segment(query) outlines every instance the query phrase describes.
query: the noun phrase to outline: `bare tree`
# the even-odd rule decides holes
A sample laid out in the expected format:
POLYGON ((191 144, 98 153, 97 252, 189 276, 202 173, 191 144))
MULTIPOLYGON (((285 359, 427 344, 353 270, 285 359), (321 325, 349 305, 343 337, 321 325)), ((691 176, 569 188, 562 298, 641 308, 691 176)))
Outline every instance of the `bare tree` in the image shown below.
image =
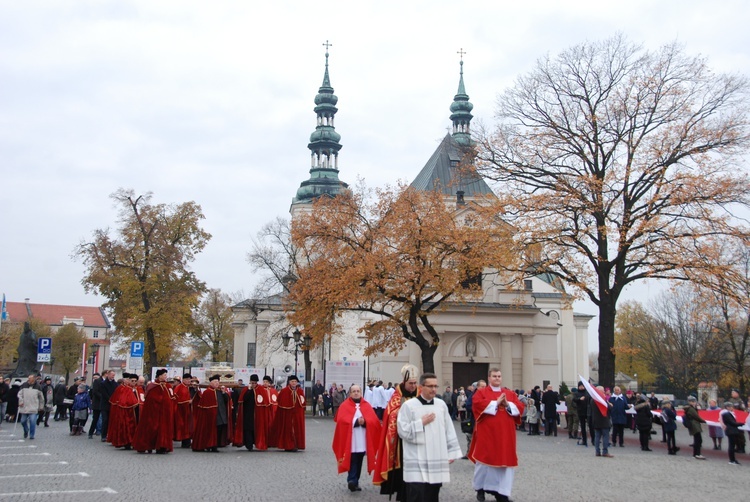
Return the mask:
POLYGON ((530 270, 552 274, 574 286, 598 307, 599 361, 600 383, 614 385, 615 356, 613 349, 617 302, 625 286, 646 278, 686 279, 686 270, 700 263, 696 259, 711 242, 704 242, 705 236, 748 235, 747 227, 737 225, 730 212, 738 205, 747 206, 750 199, 750 186, 745 170, 733 162, 748 149, 747 83, 746 77, 712 73, 704 57, 688 57, 678 44, 670 44, 652 53, 618 35, 605 41, 584 44, 570 48, 555 58, 542 57, 531 72, 518 78, 514 86, 499 96, 497 114, 500 123, 494 132, 481 132, 476 139, 477 168, 484 176, 498 183, 498 192, 505 219, 516 226, 529 251, 530 270))
POLYGON ((229 361, 233 357, 234 339, 234 330, 232 326, 234 315, 231 309, 232 300, 228 294, 223 293, 218 289, 210 289, 202 301, 194 316, 195 322, 195 327, 190 337, 198 354, 204 356, 210 352, 212 362, 229 361))

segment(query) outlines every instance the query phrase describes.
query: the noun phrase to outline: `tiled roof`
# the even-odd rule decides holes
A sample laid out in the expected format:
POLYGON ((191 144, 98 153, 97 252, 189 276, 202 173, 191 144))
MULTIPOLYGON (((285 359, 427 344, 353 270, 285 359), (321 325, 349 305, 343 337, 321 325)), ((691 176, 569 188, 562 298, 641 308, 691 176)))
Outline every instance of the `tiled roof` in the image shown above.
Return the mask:
POLYGON ((38 319, 51 326, 63 326, 63 319, 83 319, 84 327, 89 327, 110 328, 111 326, 102 308, 98 307, 57 305, 28 303, 20 302, 7 302, 6 306, 10 322, 23 322, 32 317, 38 319))
POLYGON ((461 148, 455 141, 451 135, 447 134, 426 164, 410 185, 420 191, 437 190, 446 195, 456 195, 456 190, 463 190, 465 197, 480 195, 495 195, 487 184, 479 175, 471 176, 457 172, 457 165, 461 162, 463 155, 461 148))

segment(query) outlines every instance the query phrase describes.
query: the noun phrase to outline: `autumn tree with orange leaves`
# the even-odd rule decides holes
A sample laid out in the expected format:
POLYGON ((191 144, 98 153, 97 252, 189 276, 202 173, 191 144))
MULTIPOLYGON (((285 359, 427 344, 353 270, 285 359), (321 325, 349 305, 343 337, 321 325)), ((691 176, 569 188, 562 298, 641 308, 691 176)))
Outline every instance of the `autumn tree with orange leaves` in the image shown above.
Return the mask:
POLYGON ((476 139, 477 168, 487 179, 496 181, 504 219, 518 228, 518 239, 538 251, 535 262, 524 265, 556 276, 575 287, 598 307, 599 384, 613 386, 615 373, 614 334, 618 301, 625 287, 647 278, 688 280, 690 268, 703 266, 699 258, 716 243, 707 236, 737 236, 747 240, 749 229, 734 218, 733 211, 750 203, 750 184, 740 156, 748 150, 748 80, 743 76, 712 73, 704 57, 689 57, 678 44, 669 44, 656 51, 647 51, 619 35, 609 39, 575 46, 554 57, 542 57, 528 74, 518 77, 514 86, 499 96, 497 114, 500 123, 495 130, 482 132, 476 139))
POLYGON ((410 341, 421 348, 423 371, 434 372, 433 356, 441 340, 431 321, 451 303, 474 301, 483 297, 483 286, 499 280, 496 271, 510 266, 516 257, 512 228, 500 221, 492 208, 474 204, 457 206, 455 200, 448 202, 441 193, 398 186, 370 192, 366 190, 318 199, 310 212, 295 217, 292 226, 292 240, 299 251, 313 259, 296 271, 297 281, 291 286, 288 305, 291 323, 301 326, 319 344, 326 335, 339 331, 343 313, 364 312, 374 315, 359 329, 368 339, 367 353, 398 352, 410 341))

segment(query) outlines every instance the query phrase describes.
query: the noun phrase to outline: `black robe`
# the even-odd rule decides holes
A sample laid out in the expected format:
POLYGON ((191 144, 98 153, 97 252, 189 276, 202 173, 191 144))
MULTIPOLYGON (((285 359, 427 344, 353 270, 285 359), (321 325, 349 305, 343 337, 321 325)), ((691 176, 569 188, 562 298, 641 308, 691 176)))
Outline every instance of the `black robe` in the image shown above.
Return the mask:
POLYGON ((243 429, 243 441, 245 446, 248 450, 252 450, 255 443, 255 414, 256 394, 254 390, 250 388, 248 388, 243 397, 243 421, 242 425, 243 429))

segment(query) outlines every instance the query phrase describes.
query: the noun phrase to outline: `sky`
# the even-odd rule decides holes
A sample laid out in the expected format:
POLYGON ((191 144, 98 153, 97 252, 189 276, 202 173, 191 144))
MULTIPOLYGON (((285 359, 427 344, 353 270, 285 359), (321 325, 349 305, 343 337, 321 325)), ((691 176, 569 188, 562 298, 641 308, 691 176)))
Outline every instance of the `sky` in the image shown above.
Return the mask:
MULTIPOLYGON (((339 99, 335 125, 343 146, 339 156, 340 179, 352 185, 360 178, 370 187, 412 180, 450 129, 449 108, 458 85, 460 48, 464 50, 464 79, 477 123, 493 126, 496 96, 533 67, 537 59, 580 43, 606 39, 620 32, 651 50, 676 40, 684 45, 686 53, 706 56, 714 71, 750 74, 750 3, 739 1, 527 1, 296 2, 119 0, 31 1, 0 0, 0 290, 10 301, 99 306, 104 300, 83 290, 84 265, 71 257, 76 245, 91 238, 95 229, 116 228, 116 209, 110 195, 120 188, 153 193, 152 203, 198 202, 205 216, 202 227, 214 236, 191 267, 208 286, 228 293, 251 292, 256 278, 245 258, 261 225, 287 213, 299 184, 309 177, 310 158, 307 142, 315 127, 314 98, 322 81, 325 60, 323 42, 330 41, 330 79, 339 99)), ((626 291, 625 298, 649 299, 664 289, 662 284, 641 284, 626 291)), ((595 314, 594 305, 579 301, 575 311, 595 314)), ((590 337, 594 351, 596 319, 590 337)))

